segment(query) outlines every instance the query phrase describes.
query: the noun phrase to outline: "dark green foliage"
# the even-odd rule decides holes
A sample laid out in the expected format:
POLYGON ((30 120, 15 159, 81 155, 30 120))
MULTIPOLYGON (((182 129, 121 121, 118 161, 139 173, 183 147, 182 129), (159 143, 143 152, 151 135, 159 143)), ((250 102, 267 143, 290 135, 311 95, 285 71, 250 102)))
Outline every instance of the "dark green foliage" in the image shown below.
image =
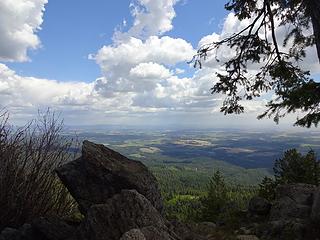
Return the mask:
POLYGON ((301 183, 309 184, 318 185, 320 184, 320 161, 317 160, 315 152, 311 150, 304 156, 295 149, 292 149, 285 152, 283 157, 275 161, 274 168, 274 179, 267 177, 266 176, 263 180, 259 185, 259 196, 263 197, 269 200, 274 200, 275 196, 275 191, 276 187, 280 184, 301 183))
POLYGON ((246 187, 242 186, 238 186, 227 184, 224 178, 219 171, 216 171, 210 181, 208 185, 207 194, 201 198, 202 208, 199 220, 203 221, 222 222, 226 224, 230 224, 235 225, 240 219, 241 211, 247 208, 248 203, 251 198, 256 194, 256 188, 252 186, 246 187))
POLYGON ((165 209, 166 217, 169 219, 175 219, 184 222, 196 221, 201 218, 200 217, 202 206, 202 204, 199 196, 189 195, 175 195, 169 200, 165 200, 165 209))
POLYGON ((304 156, 295 149, 292 149, 285 152, 283 157, 275 161, 274 170, 276 182, 281 183, 304 183, 308 184, 319 185, 320 181, 320 162, 317 160, 315 152, 311 150, 304 156))
POLYGON ((277 182, 273 179, 269 177, 265 177, 259 185, 259 190, 258 194, 259 196, 264 198, 270 201, 274 200, 275 198, 275 191, 277 184, 277 182))
POLYGON ((272 89, 276 94, 277 98, 268 102, 266 112, 262 114, 257 118, 272 117, 277 122, 288 113, 300 110, 305 115, 296 121, 295 125, 310 127, 313 123, 316 127, 320 120, 320 83, 311 79, 309 72, 301 69, 300 63, 306 55, 306 48, 316 45, 319 59, 320 59, 320 0, 265 0, 261 1, 243 0, 231 0, 224 6, 228 10, 234 12, 236 17, 240 20, 250 19, 250 24, 243 29, 220 41, 201 46, 192 61, 201 68, 202 61, 206 59, 210 51, 217 50, 222 46, 226 46, 234 50, 235 56, 223 63, 225 72, 216 73, 219 80, 212 88, 212 93, 223 93, 227 95, 220 110, 226 114, 243 112, 244 108, 241 104, 241 100, 251 100, 272 89), (277 37, 276 28, 285 25, 287 32, 282 43, 277 37), (253 75, 248 72, 248 65, 258 63, 260 67, 259 71, 253 75))
POLYGON ((210 181, 208 185, 207 196, 202 199, 203 209, 202 213, 202 217, 204 220, 216 222, 220 216, 226 209, 225 209, 229 201, 228 196, 228 190, 225 181, 223 177, 219 171, 216 171, 210 181))

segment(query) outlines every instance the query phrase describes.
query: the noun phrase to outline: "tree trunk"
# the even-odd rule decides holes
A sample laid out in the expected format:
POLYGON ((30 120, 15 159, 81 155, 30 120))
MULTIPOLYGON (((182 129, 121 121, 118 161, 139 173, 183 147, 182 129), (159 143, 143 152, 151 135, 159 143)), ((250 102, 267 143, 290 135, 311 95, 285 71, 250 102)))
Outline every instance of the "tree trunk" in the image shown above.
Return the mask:
POLYGON ((316 45, 319 62, 320 62, 320 0, 310 0, 312 1, 308 1, 309 5, 308 7, 309 7, 311 17, 313 28, 315 39, 315 43, 316 45))

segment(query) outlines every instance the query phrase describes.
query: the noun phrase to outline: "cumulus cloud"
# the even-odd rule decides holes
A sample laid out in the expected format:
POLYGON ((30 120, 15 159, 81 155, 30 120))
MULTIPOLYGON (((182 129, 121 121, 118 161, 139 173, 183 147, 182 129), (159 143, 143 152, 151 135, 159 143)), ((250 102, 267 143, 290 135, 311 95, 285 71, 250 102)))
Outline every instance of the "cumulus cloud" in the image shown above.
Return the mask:
MULTIPOLYGON (((123 123, 148 116, 155 116, 160 119, 176 119, 185 120, 190 117, 189 121, 195 120, 201 122, 200 118, 207 115, 222 116, 214 119, 221 119, 225 117, 218 113, 224 97, 220 95, 211 95, 210 89, 217 80, 215 72, 221 70, 221 63, 217 63, 216 56, 222 61, 234 55, 234 51, 226 48, 210 53, 203 69, 184 72, 188 67, 186 62, 190 60, 196 51, 190 43, 185 39, 166 36, 164 34, 173 28, 172 21, 175 16, 174 6, 179 0, 136 0, 131 6, 134 22, 127 32, 115 32, 112 44, 104 46, 89 58, 95 61, 101 68, 102 76, 91 83, 77 82, 62 82, 51 80, 20 76, 3 64, 0 64, 0 105, 23 112, 45 106, 50 106, 65 111, 70 115, 74 116, 75 121, 79 121, 79 116, 84 121, 91 116, 91 121, 96 123, 114 118, 115 123, 123 123)), ((0 4, 0 20, 12 21, 13 14, 21 17, 16 22, 7 27, 0 21, 0 60, 13 61, 27 61, 27 50, 38 47, 40 43, 36 33, 42 22, 43 13, 46 0, 2 0, 0 4)), ((200 40, 199 45, 217 41, 243 28, 248 22, 239 22, 233 14, 229 14, 226 18, 221 32, 205 36, 200 40)), ((253 116, 262 111, 267 99, 263 97, 254 101, 248 101, 242 102, 246 109, 253 116)), ((315 63, 310 59, 305 62, 308 67, 315 63)), ((256 70, 258 66, 251 66, 252 71, 256 70)), ((205 116, 203 121, 209 121, 205 116)), ((127 24, 126 20, 123 25, 127 24)))
POLYGON ((60 82, 52 80, 42 79, 30 77, 24 77, 20 76, 3 64, 0 64, 0 101, 2 106, 9 107, 35 107, 43 105, 48 105, 48 106, 64 104, 72 105, 73 102, 75 105, 86 104, 90 104, 88 97, 92 88, 90 84, 78 82, 60 82))
POLYGON ((40 27, 43 21, 43 14, 47 0, 1 0, 0 3, 0 61, 24 61, 28 60, 27 53, 28 49, 37 49, 40 45, 40 40, 36 34, 40 27))
POLYGON ((125 39, 129 37, 146 38, 153 36, 157 36, 169 31, 173 28, 172 21, 176 14, 175 15, 174 5, 180 0, 136 0, 130 4, 131 9, 131 13, 134 18, 133 26, 129 30, 128 32, 116 32, 114 38, 117 41, 125 39))

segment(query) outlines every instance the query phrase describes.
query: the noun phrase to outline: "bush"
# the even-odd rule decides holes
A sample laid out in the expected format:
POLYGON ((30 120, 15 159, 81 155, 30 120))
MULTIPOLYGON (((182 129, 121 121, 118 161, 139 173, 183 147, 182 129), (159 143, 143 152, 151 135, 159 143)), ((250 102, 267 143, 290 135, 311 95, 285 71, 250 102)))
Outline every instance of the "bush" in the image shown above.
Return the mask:
POLYGON ((198 196, 188 195, 175 195, 172 199, 168 200, 165 201, 165 208, 166 218, 170 220, 178 220, 182 222, 186 222, 197 221, 199 217, 200 212, 199 212, 202 206, 198 196))
POLYGON ((25 126, 20 128, 16 128, 8 123, 9 118, 8 113, 3 111, 0 115, 0 202, 0 230, 8 226, 13 227, 17 227, 35 218, 42 216, 56 216, 65 217, 73 215, 76 210, 76 205, 66 189, 59 181, 53 170, 73 157, 70 150, 75 140, 66 138, 61 135, 63 124, 61 120, 48 110, 45 114, 39 114, 38 118, 25 126))

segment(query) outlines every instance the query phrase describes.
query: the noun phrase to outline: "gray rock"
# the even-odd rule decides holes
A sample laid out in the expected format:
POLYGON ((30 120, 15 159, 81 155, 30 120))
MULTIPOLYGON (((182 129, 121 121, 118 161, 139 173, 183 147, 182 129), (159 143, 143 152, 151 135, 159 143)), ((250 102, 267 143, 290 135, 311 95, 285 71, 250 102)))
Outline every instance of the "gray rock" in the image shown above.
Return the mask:
POLYGON ((122 189, 135 189, 146 197, 159 212, 162 212, 163 206, 160 192, 158 188, 158 184, 155 178, 147 168, 140 162, 131 160, 120 154, 100 144, 96 144, 84 140, 82 148, 82 156, 78 159, 68 163, 57 169, 56 172, 64 184, 79 204, 81 213, 85 214, 91 205, 105 203, 107 199, 118 193, 120 193, 122 189))
POLYGON ((11 228, 7 228, 3 229, 3 230, 0 235, 0 240, 19 240, 21 239, 21 235, 19 231, 17 229, 11 228))
POLYGON ((177 238, 172 237, 168 232, 162 229, 155 228, 154 226, 148 226, 150 227, 145 227, 141 229, 133 229, 127 232, 122 236, 120 240, 173 240, 177 238))
POLYGON ((141 229, 141 231, 145 237, 146 240, 179 240, 181 239, 176 236, 172 236, 173 233, 170 233, 166 230, 157 228, 153 226, 149 226, 141 229))
POLYGON ((0 240, 46 240, 43 236, 35 231, 31 225, 32 224, 25 224, 18 229, 8 228, 6 228, 1 232, 0 236, 0 240))
POLYGON ((267 239, 285 239, 302 240, 309 239, 311 238, 306 238, 306 235, 307 225, 305 221, 297 219, 293 219, 291 220, 283 220, 271 221, 269 224, 269 236, 267 239))
POLYGON ((121 193, 115 195, 110 199, 107 200, 105 204, 92 205, 88 211, 86 217, 81 225, 78 233, 79 239, 94 240, 119 240, 122 235, 132 229, 136 228, 140 229, 144 227, 151 226, 155 227, 157 229, 167 229, 166 222, 159 213, 145 197, 134 190, 122 190, 121 193))
POLYGON ((210 234, 214 231, 215 231, 217 227, 215 223, 211 222, 201 222, 197 224, 196 227, 197 232, 203 234, 201 235, 206 235, 210 234))
POLYGON ((235 238, 238 240, 259 240, 259 238, 257 236, 253 235, 239 235, 235 238))
POLYGON ((119 239, 122 240, 146 240, 146 239, 144 235, 141 231, 140 229, 131 229, 131 230, 123 234, 123 236, 119 239))
POLYGON ((141 162, 131 160, 120 154, 100 144, 96 144, 84 140, 82 148, 82 156, 78 159, 64 165, 56 170, 59 177, 79 204, 80 211, 85 214, 91 205, 99 204, 103 204, 110 198, 124 189, 135 189, 141 194, 145 196, 160 213, 162 213, 163 207, 163 203, 156 179, 147 168, 141 162))
POLYGON ((315 192, 314 194, 314 198, 311 212, 311 220, 315 223, 319 224, 320 222, 320 187, 318 187, 315 192))
POLYGON ((76 228, 67 224, 66 222, 58 218, 52 218, 40 218, 35 220, 32 224, 33 232, 35 232, 42 237, 41 238, 41 239, 52 240, 62 240, 70 238, 75 234, 76 228))
MULTIPOLYGON (((208 232, 206 232, 198 226, 194 226, 190 224, 183 223, 176 220, 173 220, 167 225, 170 230, 171 233, 175 233, 175 236, 178 236, 179 239, 184 240, 205 240, 208 239, 202 235, 207 235, 208 232)), ((212 228, 211 227, 209 232, 212 232, 212 228)), ((206 230, 208 230, 208 228, 206 225, 206 230)))
POLYGON ((264 216, 268 214, 269 213, 271 208, 271 204, 264 198, 256 196, 257 197, 254 197, 249 201, 248 210, 251 215, 260 215, 264 216))
POLYGON ((278 187, 276 191, 276 199, 271 209, 270 214, 270 220, 280 220, 297 218, 300 219, 305 219, 309 218, 311 211, 311 207, 313 199, 313 194, 316 187, 312 185, 304 184, 290 184, 286 185, 282 185, 278 187))

